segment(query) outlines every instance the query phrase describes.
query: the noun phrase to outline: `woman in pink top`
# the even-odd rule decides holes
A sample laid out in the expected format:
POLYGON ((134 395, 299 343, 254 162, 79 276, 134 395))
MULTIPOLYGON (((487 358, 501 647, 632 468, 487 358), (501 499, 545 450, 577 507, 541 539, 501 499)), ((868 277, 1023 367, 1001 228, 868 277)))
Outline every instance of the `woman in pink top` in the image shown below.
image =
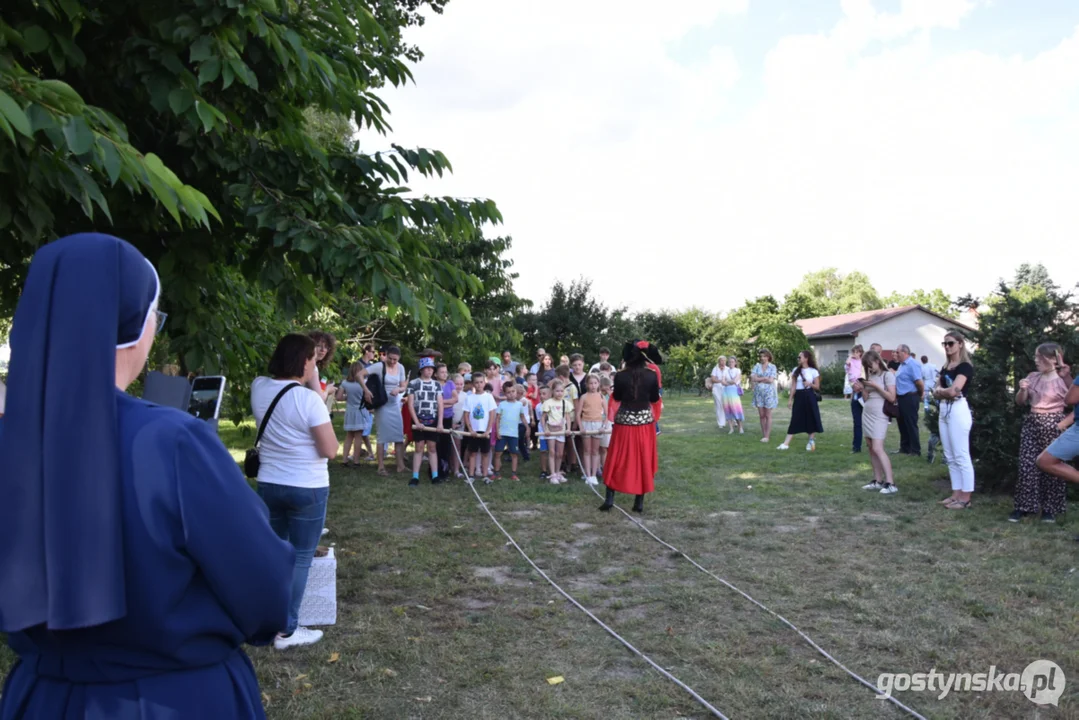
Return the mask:
POLYGON ((1055 343, 1044 343, 1037 348, 1035 354, 1036 371, 1020 381, 1016 401, 1021 406, 1029 405, 1030 411, 1023 422, 1019 459, 1019 476, 1015 491, 1015 509, 1008 519, 1012 522, 1019 522, 1024 516, 1041 513, 1041 520, 1052 523, 1066 508, 1066 482, 1043 472, 1036 465, 1037 458, 1058 436, 1074 422, 1074 414, 1065 415, 1065 397, 1072 383, 1070 368, 1064 364, 1060 346, 1055 343))

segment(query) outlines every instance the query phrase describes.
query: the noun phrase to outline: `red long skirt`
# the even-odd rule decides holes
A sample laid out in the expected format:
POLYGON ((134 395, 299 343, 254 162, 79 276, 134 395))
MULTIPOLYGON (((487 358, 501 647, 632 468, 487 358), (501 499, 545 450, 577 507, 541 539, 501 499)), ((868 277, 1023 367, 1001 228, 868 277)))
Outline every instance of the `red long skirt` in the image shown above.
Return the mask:
POLYGON ((604 483, 609 489, 626 494, 639 495, 652 492, 654 488, 654 477, 658 469, 658 459, 655 423, 644 425, 634 426, 614 424, 603 472, 604 483))

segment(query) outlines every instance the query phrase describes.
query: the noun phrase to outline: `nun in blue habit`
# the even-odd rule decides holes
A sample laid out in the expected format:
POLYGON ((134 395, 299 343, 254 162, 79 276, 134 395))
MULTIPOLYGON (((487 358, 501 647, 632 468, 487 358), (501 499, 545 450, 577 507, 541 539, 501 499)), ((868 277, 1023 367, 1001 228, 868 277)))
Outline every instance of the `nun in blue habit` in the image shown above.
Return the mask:
POLYGON ((266 644, 286 625, 294 558, 292 548, 271 530, 267 511, 213 431, 192 416, 127 396, 124 391, 143 369, 162 316, 157 310, 160 284, 153 266, 129 243, 104 235, 82 233, 53 242, 35 253, 14 320, 5 417, 0 422, 0 627, 19 659, 4 683, 0 719, 154 720, 264 718, 256 675, 242 644, 266 644))

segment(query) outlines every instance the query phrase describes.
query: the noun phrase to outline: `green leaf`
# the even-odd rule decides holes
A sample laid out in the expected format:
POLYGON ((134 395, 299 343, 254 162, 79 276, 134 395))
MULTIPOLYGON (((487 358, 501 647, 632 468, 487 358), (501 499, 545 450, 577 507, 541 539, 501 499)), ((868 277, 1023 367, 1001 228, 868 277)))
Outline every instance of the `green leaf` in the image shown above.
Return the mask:
POLYGON ((225 64, 222 69, 223 89, 228 89, 233 84, 234 78, 234 73, 230 64, 225 64))
POLYGON ((211 132, 214 128, 214 115, 209 106, 205 101, 199 100, 195 102, 196 111, 203 124, 204 130, 206 132, 211 132))
POLYGON ((122 169, 122 163, 120 155, 114 143, 110 140, 102 138, 98 143, 103 153, 103 164, 111 185, 115 185, 120 177, 122 169))
POLYGON ((152 191, 157 200, 162 203, 178 225, 182 225, 181 217, 178 210, 176 194, 164 181, 154 173, 150 172, 149 177, 152 191))
POLYGON ((34 132, 57 127, 56 119, 54 115, 42 106, 34 103, 26 107, 25 111, 30 122, 32 131, 34 132))
POLYGON ((55 94, 66 100, 80 104, 85 104, 82 98, 70 85, 58 80, 44 80, 39 84, 43 87, 48 89, 55 94))
POLYGON ((81 155, 86 153, 92 148, 94 140, 94 135, 84 119, 80 116, 75 115, 70 118, 63 128, 63 134, 69 149, 74 155, 81 155))
POLYGON ((49 47, 50 41, 50 36, 43 28, 37 25, 32 25, 22 30, 25 50, 30 53, 36 53, 44 51, 49 47))
POLYGON ((220 75, 221 67, 221 62, 219 57, 213 57, 202 63, 199 70, 198 79, 198 84, 200 87, 206 84, 216 81, 220 75))
POLYGON ((31 125, 25 113, 16 101, 4 92, 0 90, 0 115, 4 116, 12 128, 28 138, 32 135, 31 125))
POLYGON ((2 131, 8 136, 12 143, 15 143, 15 138, 14 133, 9 123, 5 120, 3 116, 0 116, 0 131, 2 131))
POLYGON ((213 47, 213 37, 204 35, 198 38, 191 46, 189 59, 191 63, 201 62, 211 58, 213 47))
POLYGON ((168 98, 170 107, 175 115, 181 115, 190 108, 194 101, 194 95, 186 88, 180 87, 171 91, 168 98))

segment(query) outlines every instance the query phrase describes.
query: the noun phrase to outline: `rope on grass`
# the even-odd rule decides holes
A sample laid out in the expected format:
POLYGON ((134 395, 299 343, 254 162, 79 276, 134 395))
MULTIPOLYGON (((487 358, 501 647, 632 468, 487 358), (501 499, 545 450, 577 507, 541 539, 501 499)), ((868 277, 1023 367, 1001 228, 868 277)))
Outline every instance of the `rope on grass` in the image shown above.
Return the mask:
POLYGON ((497 527, 532 568, 563 596, 629 650, 645 661, 653 668, 686 691, 699 703, 720 720, 729 720, 726 716, 691 688, 640 651, 581 604, 554 581, 531 559, 496 518, 476 489, 473 479, 469 475, 460 453, 454 443, 454 451, 464 473, 466 482, 476 497, 480 505, 497 527))
MULTIPOLYGON (((642 523, 628 513, 616 503, 615 508, 655 540, 672 551, 680 555, 698 569, 733 591, 739 594, 756 606, 776 618, 795 632, 820 654, 846 673, 855 680, 879 695, 879 689, 875 686, 845 666, 815 642, 795 625, 736 586, 705 568, 681 550, 663 540, 642 523)), ((919 720, 926 720, 926 718, 891 695, 887 695, 886 699, 919 720)), ((589 487, 598 498, 605 499, 594 486, 589 487)), ((580 464, 580 457, 574 444, 574 451, 580 464)))

